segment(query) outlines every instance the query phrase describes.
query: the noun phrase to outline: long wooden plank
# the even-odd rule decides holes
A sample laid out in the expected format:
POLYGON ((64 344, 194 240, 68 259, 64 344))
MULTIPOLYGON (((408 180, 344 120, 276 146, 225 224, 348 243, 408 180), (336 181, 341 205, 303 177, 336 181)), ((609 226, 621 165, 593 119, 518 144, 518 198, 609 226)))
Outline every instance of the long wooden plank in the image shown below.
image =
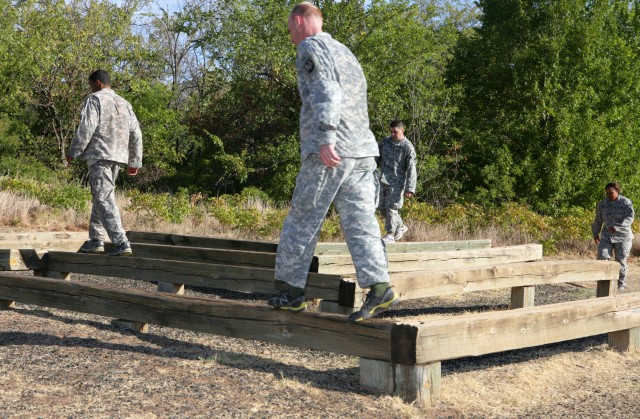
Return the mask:
MULTIPOLYGON (((178 260, 187 262, 210 263, 228 264, 255 267, 263 267, 274 268, 275 264, 275 253, 208 248, 188 246, 133 243, 131 245, 133 253, 136 257, 168 260, 178 260)), ((114 247, 110 243, 106 245, 107 252, 114 247)))
MULTIPOLYGON (((542 259, 542 245, 538 244, 523 245, 462 251, 431 252, 415 253, 388 253, 389 272, 401 272, 467 266, 480 266, 507 263, 533 261, 542 259)), ((320 273, 350 275, 356 272, 349 255, 322 255, 318 257, 320 273)))
POLYGON ((88 234, 86 231, 82 232, 76 232, 54 231, 52 232, 8 232, 0 233, 0 241, 5 242, 17 242, 32 241, 36 242, 47 241, 51 241, 58 242, 66 240, 72 240, 79 241, 88 239, 88 234))
POLYGON ((425 364, 433 362, 470 356, 476 356, 570 340, 612 332, 640 327, 640 293, 632 293, 611 297, 606 297, 497 312, 490 312, 459 316, 439 320, 413 321, 398 326, 394 331, 394 342, 401 343, 395 356, 394 362, 409 364, 425 364), (409 346, 415 341, 415 358, 404 359, 400 357, 412 352, 409 346))
POLYGON ((132 243, 160 244, 167 245, 174 245, 200 247, 233 250, 239 250, 275 253, 277 250, 277 243, 265 241, 246 240, 223 238, 213 237, 195 236, 135 231, 127 231, 127 236, 132 243))
POLYGON ((61 241, 53 240, 39 240, 41 241, 32 240, 0 241, 0 249, 29 249, 48 250, 71 251, 78 251, 84 242, 84 238, 80 240, 76 239, 70 239, 68 240, 59 240, 61 241))
MULTIPOLYGON (((189 262, 131 257, 114 257, 103 255, 93 255, 54 251, 47 254, 48 270, 54 271, 118 277, 141 280, 154 281, 247 292, 268 293, 276 293, 282 286, 274 281, 274 269, 218 264, 189 262)), ((323 299, 334 301, 339 301, 341 276, 310 273, 305 291, 306 298, 323 299)))
MULTIPOLYGON (((188 262, 209 263, 226 264, 253 267, 258 267, 275 268, 276 253, 208 248, 176 245, 162 245, 154 244, 132 243, 131 246, 135 257, 170 260, 176 260, 188 262)), ((310 266, 310 272, 318 272, 318 258, 314 257, 310 266)), ((107 252, 111 251, 114 246, 110 243, 106 243, 105 248, 107 252)))
MULTIPOLYGON (((484 239, 480 240, 443 241, 425 242, 401 242, 387 243, 386 246, 387 253, 418 253, 423 252, 446 251, 466 250, 491 248, 493 242, 489 239, 484 239)), ((318 255, 348 255, 349 251, 346 243, 342 242, 332 243, 334 242, 321 242, 317 244, 315 254, 318 255)))
POLYGON ((530 286, 571 282, 584 282, 618 278, 620 266, 617 262, 592 260, 547 260, 543 261, 500 264, 486 267, 457 268, 435 271, 419 271, 405 272, 392 274, 391 281, 396 291, 402 298, 410 299, 494 289, 530 286))
POLYGON ((71 282, 1 273, 0 278, 0 300, 8 300, 111 317, 123 317, 133 321, 239 338, 255 339, 287 345, 388 361, 391 355, 391 330, 394 324, 388 321, 369 322, 366 326, 348 323, 345 316, 308 312, 294 314, 272 309, 264 305, 241 303, 132 290, 126 290, 94 285, 83 285, 71 282))

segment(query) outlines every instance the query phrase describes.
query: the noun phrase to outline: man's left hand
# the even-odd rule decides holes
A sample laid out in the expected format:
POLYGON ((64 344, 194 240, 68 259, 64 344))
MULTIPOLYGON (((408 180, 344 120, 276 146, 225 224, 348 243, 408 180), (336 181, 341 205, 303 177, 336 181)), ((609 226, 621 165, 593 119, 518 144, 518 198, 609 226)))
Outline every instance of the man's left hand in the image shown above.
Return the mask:
POLYGON ((71 156, 67 155, 66 158, 67 164, 69 167, 72 163, 74 159, 71 156))
POLYGON ((127 168, 127 174, 130 176, 136 176, 138 173, 138 168, 128 167, 127 168))
POLYGON ((341 158, 336 154, 335 149, 335 144, 323 144, 320 148, 320 157, 323 163, 329 168, 333 168, 337 166, 341 162, 341 158))

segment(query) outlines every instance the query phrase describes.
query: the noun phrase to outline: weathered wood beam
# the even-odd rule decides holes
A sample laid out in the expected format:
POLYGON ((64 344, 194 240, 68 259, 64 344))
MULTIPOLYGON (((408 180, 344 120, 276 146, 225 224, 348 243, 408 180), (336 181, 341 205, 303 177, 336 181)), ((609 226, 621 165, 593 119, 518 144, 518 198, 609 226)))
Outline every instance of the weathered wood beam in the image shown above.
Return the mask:
POLYGON ((404 364, 428 364, 440 361, 470 356, 476 356, 570 340, 607 333, 633 329, 640 327, 640 293, 632 293, 613 297, 606 297, 560 303, 514 310, 473 314, 438 320, 418 320, 402 323, 393 329, 393 362, 404 364), (414 354, 408 359, 401 358, 407 354, 414 354), (416 341, 416 348, 409 347, 416 341))
POLYGON ((166 245, 175 245, 234 250, 238 250, 273 253, 277 252, 277 243, 273 242, 209 237, 182 235, 161 233, 132 231, 127 231, 127 237, 133 243, 159 244, 166 245))
POLYGON ((545 261, 497 264, 492 266, 409 272, 392 274, 390 281, 401 298, 410 299, 494 289, 530 286, 571 282, 581 282, 605 280, 617 277, 620 265, 613 261, 583 260, 549 260, 545 261))
MULTIPOLYGON (((154 281, 193 286, 232 290, 245 292, 274 293, 282 289, 282 283, 275 282, 273 269, 219 264, 201 263, 131 257, 115 257, 103 255, 94 255, 63 252, 49 252, 47 258, 48 270, 106 276, 120 277, 148 281, 154 281)), ((305 297, 313 299, 326 299, 339 302, 340 285, 342 278, 339 276, 310 273, 305 291, 305 297)))
MULTIPOLYGON (((429 242, 401 242, 387 243, 386 246, 387 253, 415 253, 441 251, 452 251, 491 248, 492 242, 490 239, 484 239, 482 240, 441 241, 429 242)), ((318 255, 348 255, 349 251, 345 242, 321 242, 317 244, 315 254, 318 255)))
POLYGON ((152 324, 218 335, 260 340, 292 346, 388 361, 391 356, 391 331, 395 324, 389 321, 379 320, 365 324, 348 323, 345 316, 313 312, 293 313, 272 309, 265 305, 249 304, 134 290, 126 290, 94 285, 86 285, 70 282, 5 273, 0 273, 0 299, 12 300, 22 303, 32 304, 111 317, 126 317, 127 321, 152 324))
POLYGON ((49 241, 57 243, 63 241, 83 241, 88 239, 88 234, 86 231, 82 232, 57 232, 10 232, 0 233, 0 242, 49 242, 49 241))
MULTIPOLYGON (((398 272, 448 268, 453 266, 460 267, 481 266, 502 263, 509 263, 542 260, 542 245, 536 244, 494 248, 439 252, 407 253, 388 253, 389 267, 389 272, 398 272)), ((355 269, 349 255, 319 255, 319 272, 346 275, 353 274, 355 269)))
MULTIPOLYGON (((134 256, 144 258, 171 260, 176 260, 188 262, 209 263, 226 264, 253 267, 258 267, 275 268, 276 253, 237 250, 219 249, 200 247, 173 245, 166 245, 138 243, 132 243, 131 245, 134 256)), ((315 256, 310 267, 310 272, 317 272, 318 266, 318 260, 315 256)), ((108 252, 113 249, 113 244, 107 242, 104 249, 108 252)))

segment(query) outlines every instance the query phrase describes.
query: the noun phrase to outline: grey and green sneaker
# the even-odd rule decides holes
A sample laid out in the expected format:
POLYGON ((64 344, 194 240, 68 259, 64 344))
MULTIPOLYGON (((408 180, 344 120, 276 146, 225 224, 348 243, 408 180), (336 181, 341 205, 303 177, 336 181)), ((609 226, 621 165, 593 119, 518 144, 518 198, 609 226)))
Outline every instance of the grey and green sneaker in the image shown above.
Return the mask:
POLYGON ((90 253, 101 254, 105 252, 104 242, 101 240, 95 239, 91 239, 86 241, 80 248, 79 251, 82 253, 90 253))
POLYGON ((387 310, 398 302, 398 296, 390 286, 382 295, 377 296, 370 292, 368 293, 362 306, 360 309, 349 316, 348 321, 356 322, 371 318, 387 310))
POLYGON ((271 297, 267 300, 267 304, 272 307, 278 309, 296 312, 301 312, 306 308, 306 304, 304 294, 296 298, 291 297, 288 291, 279 294, 271 297))
POLYGON ((108 253, 109 256, 132 256, 132 250, 129 241, 125 241, 121 243, 114 246, 114 250, 108 253))

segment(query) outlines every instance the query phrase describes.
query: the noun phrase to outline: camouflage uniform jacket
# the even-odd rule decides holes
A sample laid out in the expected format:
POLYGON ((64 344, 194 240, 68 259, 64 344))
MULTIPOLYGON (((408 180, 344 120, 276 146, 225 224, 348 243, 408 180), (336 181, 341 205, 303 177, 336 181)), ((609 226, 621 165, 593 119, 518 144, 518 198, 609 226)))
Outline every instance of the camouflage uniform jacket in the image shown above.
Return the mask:
POLYGON ((634 209, 631 200, 621 195, 614 202, 606 198, 599 202, 596 208, 596 214, 592 226, 592 233, 594 237, 599 235, 602 229, 602 236, 609 238, 612 243, 618 243, 633 239, 634 236, 631 229, 631 225, 634 219, 634 209), (612 226, 616 228, 614 233, 609 232, 608 228, 612 226))
POLYGON ((336 152, 341 157, 356 158, 378 156, 378 150, 374 135, 370 130, 367 106, 367 86, 365 76, 357 59, 345 46, 335 40, 328 33, 322 32, 307 38, 297 46, 297 54, 296 63, 299 91, 302 101, 300 120, 301 157, 303 161, 310 153, 319 153, 321 145, 334 143, 336 152))
POLYGON ((142 134, 136 117, 129 102, 108 88, 104 88, 88 97, 82 110, 80 123, 70 146, 69 153, 70 157, 86 160, 106 160, 125 164, 133 168, 140 168, 142 164, 142 134))
POLYGON ((382 184, 401 188, 408 192, 415 193, 417 180, 416 165, 416 153, 414 147, 406 137, 397 142, 390 136, 383 139, 379 145, 379 160, 381 175, 380 180, 382 184))

